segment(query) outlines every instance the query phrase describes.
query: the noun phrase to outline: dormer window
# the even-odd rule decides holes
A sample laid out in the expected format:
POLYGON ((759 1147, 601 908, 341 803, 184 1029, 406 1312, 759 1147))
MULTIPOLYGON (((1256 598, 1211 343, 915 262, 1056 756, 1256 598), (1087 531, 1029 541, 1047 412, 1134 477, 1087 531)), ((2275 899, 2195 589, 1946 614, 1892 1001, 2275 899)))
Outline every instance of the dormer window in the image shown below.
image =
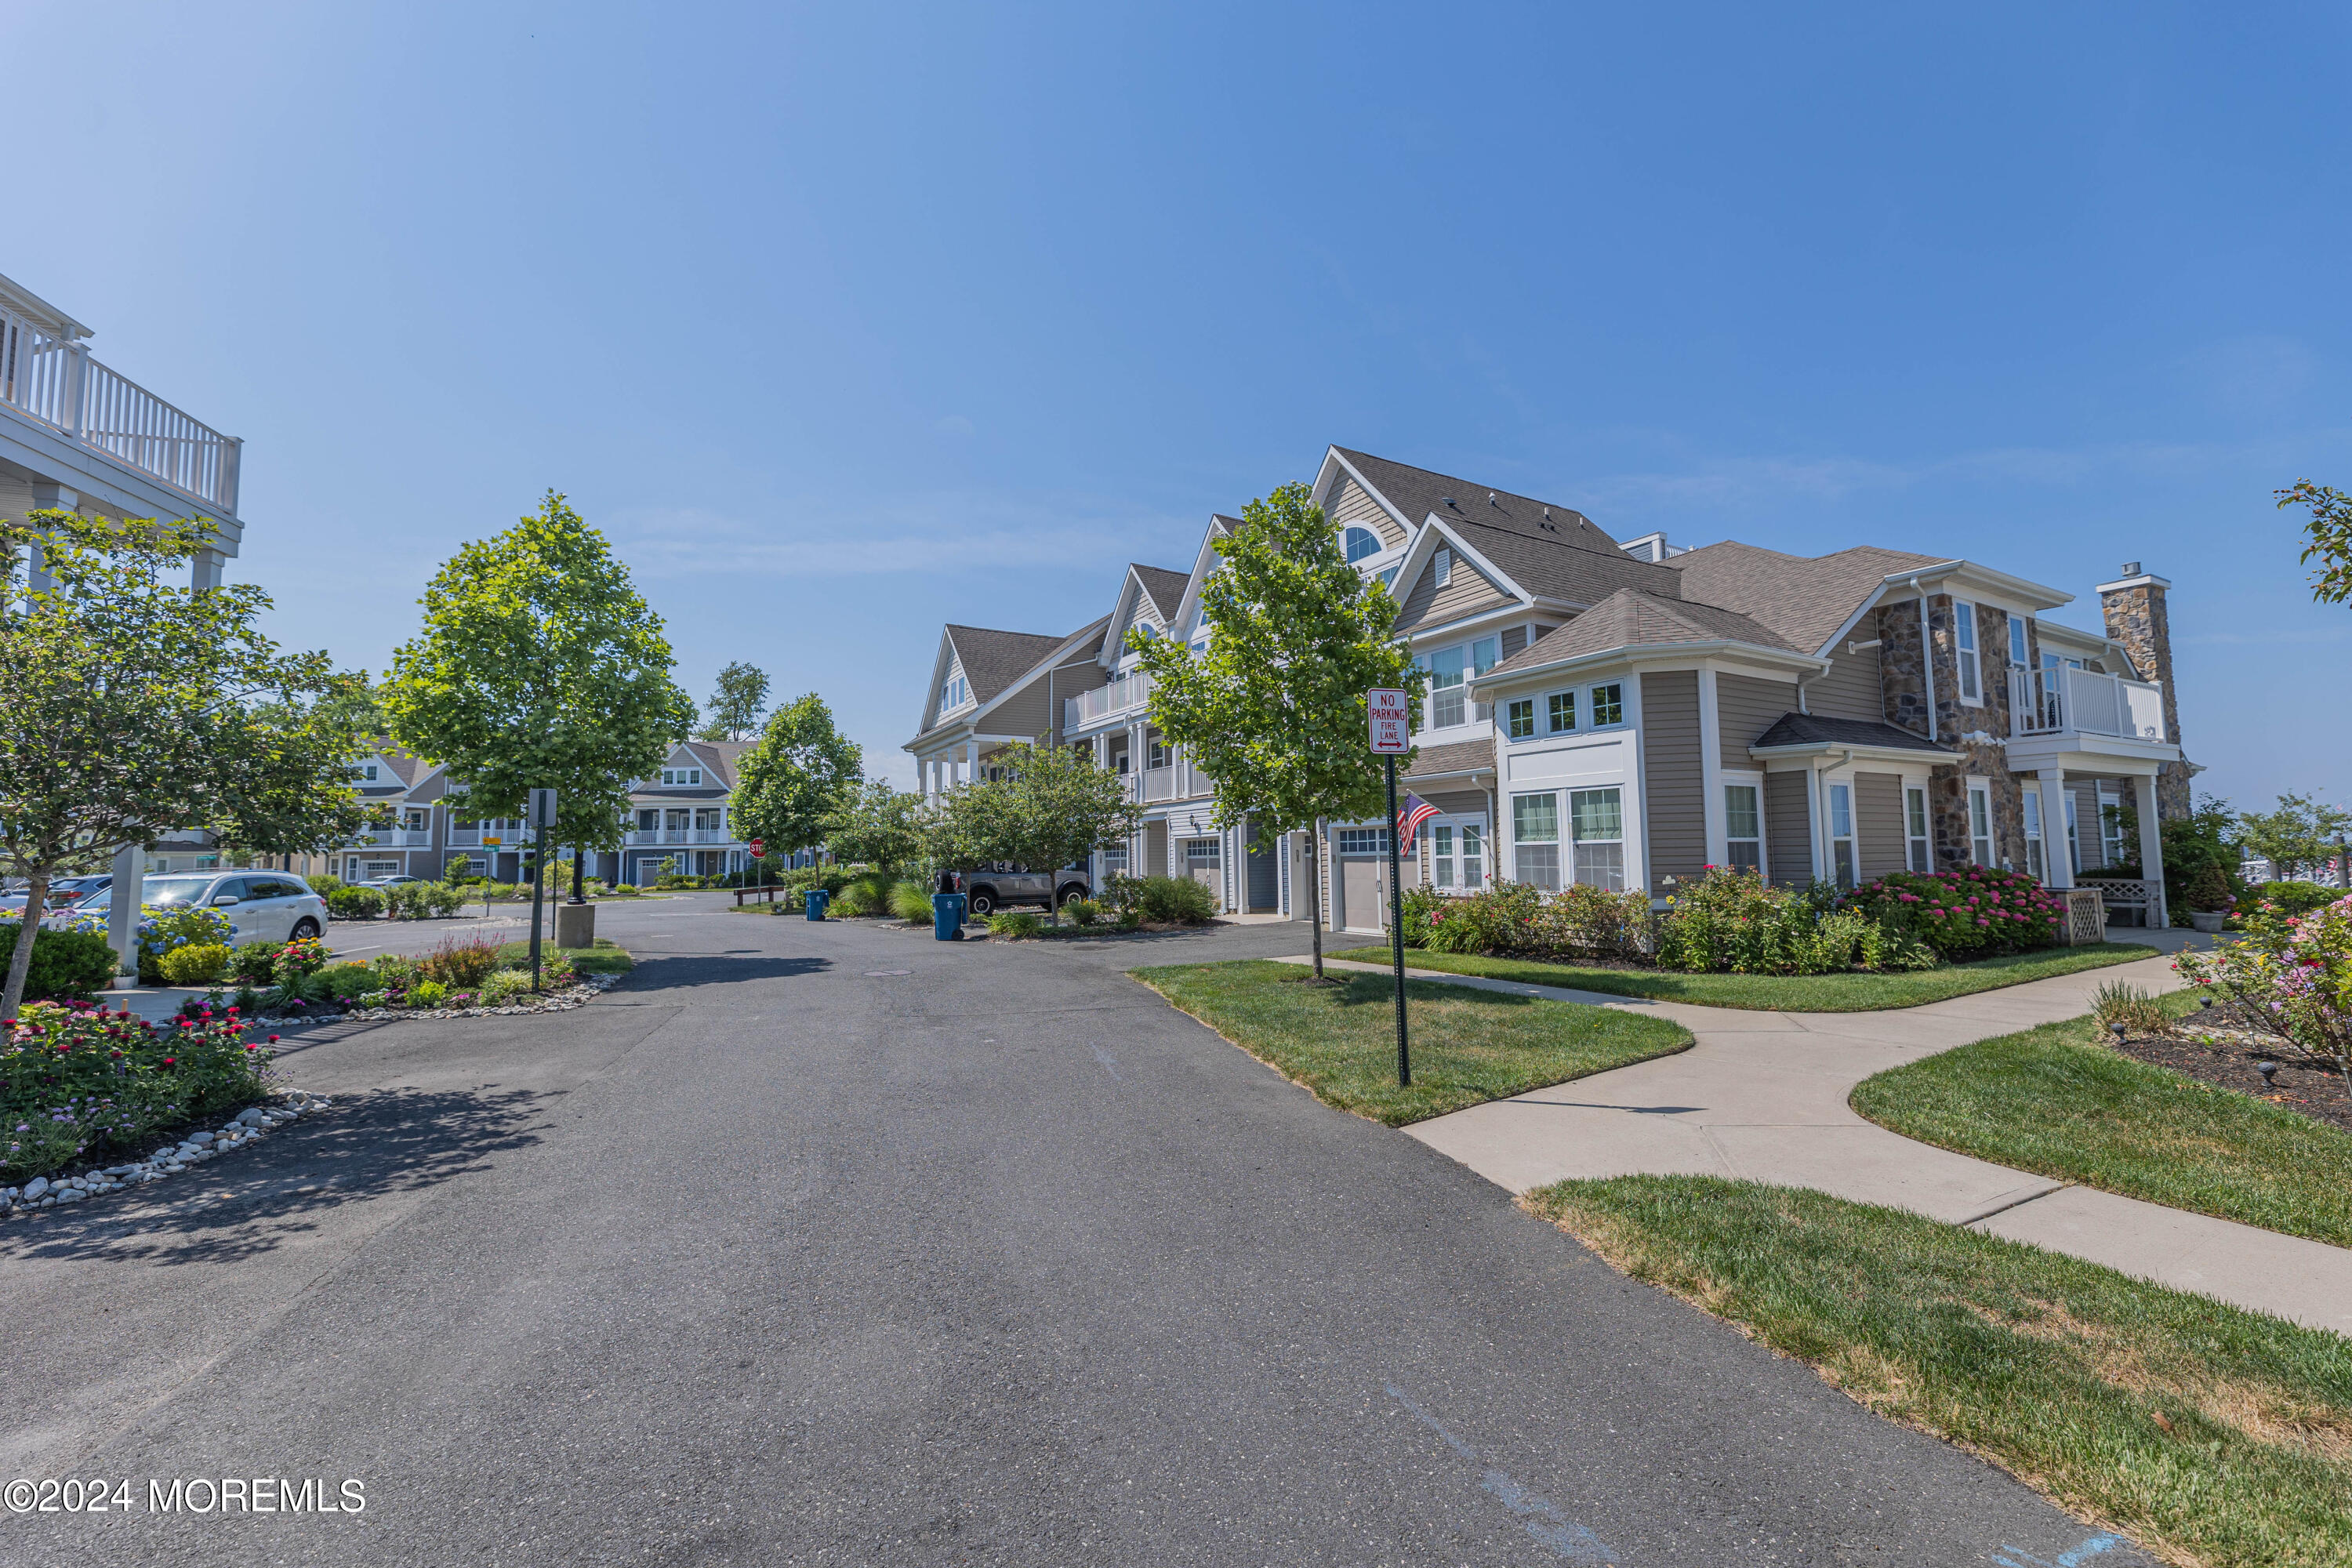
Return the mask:
POLYGON ((699 786, 703 782, 703 771, 699 768, 666 768, 661 771, 661 784, 666 786, 699 786))
POLYGON ((1346 559, 1352 563, 1380 552, 1382 546, 1378 535, 1369 529, 1360 526, 1350 525, 1345 530, 1343 539, 1346 559))

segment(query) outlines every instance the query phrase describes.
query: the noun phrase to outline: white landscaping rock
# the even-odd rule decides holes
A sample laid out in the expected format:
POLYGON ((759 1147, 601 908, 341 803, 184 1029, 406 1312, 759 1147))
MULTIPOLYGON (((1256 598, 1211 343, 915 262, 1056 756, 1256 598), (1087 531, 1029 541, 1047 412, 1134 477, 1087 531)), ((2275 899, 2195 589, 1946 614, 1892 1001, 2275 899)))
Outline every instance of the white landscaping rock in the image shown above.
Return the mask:
POLYGON ((37 1201, 45 1195, 54 1184, 46 1178, 37 1176, 25 1186, 23 1195, 26 1201, 37 1201))

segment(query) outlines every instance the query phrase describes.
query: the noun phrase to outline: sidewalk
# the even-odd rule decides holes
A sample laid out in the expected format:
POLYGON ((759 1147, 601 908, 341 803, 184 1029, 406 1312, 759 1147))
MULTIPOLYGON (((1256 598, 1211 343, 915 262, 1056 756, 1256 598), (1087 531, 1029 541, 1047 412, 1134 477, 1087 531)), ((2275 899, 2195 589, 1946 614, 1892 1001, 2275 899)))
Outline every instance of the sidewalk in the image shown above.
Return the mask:
MULTIPOLYGON (((1561 1179, 1643 1173, 1713 1175, 1817 1189, 1853 1201, 1895 1206, 2091 1260, 2123 1272, 2315 1326, 2352 1335, 2352 1251, 2033 1175, 1916 1142, 1863 1120, 1846 1103, 1854 1085, 1885 1069, 1976 1040, 2088 1013, 2094 991, 2112 980, 2167 990, 2176 984, 2166 957, 2152 958, 1896 1011, 1843 1014, 1769 1013, 1715 1008, 1410 969, 1413 978, 1650 1013, 1685 1025, 1697 1038, 1692 1050, 1422 1121, 1402 1130, 1516 1194, 1561 1179)), ((1388 973, 1387 966, 1327 959, 1327 966, 1388 973)))

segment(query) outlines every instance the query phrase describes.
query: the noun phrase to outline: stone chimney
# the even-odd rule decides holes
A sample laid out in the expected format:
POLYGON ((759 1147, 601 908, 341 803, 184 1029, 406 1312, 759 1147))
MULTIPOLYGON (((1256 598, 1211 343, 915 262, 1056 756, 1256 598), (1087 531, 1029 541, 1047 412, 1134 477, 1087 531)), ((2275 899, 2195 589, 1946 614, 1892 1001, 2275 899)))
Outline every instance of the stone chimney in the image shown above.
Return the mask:
MULTIPOLYGON (((2162 686, 2162 710, 2168 736, 2176 745, 2181 743, 2167 603, 2169 580, 2142 571, 2140 562, 2124 563, 2119 579, 2098 585, 2106 635, 2127 651, 2140 678, 2162 686)), ((2190 809, 2190 769, 2185 760, 2164 764, 2157 782, 2158 808, 2163 817, 2185 816, 2190 809)))

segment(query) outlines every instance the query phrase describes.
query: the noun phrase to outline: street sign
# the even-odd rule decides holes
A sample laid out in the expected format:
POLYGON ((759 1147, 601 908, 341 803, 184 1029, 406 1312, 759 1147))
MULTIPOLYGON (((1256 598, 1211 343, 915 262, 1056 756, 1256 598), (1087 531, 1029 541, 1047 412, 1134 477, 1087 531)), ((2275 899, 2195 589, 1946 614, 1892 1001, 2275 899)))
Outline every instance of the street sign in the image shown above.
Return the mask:
POLYGON ((530 825, 542 828, 551 827, 554 825, 557 814, 557 792, 553 789, 530 789, 529 808, 530 825))
POLYGON ((1411 717, 1408 692, 1402 689, 1373 689, 1367 691, 1368 720, 1371 752, 1378 754, 1402 754, 1411 750, 1411 717))
POLYGON ((751 854, 755 859, 764 858, 764 840, 755 838, 750 841, 748 847, 751 854))

